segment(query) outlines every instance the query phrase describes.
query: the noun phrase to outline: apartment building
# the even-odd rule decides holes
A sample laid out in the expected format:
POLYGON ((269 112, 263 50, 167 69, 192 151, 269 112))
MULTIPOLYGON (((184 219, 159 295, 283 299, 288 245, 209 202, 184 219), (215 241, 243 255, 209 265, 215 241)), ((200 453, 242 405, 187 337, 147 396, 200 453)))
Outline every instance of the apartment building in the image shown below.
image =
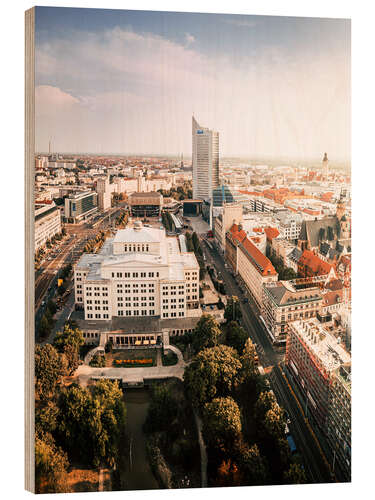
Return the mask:
POLYGON ((164 229, 144 227, 138 220, 133 227, 117 231, 116 236, 106 240, 99 254, 84 254, 76 265, 74 270, 75 282, 75 298, 76 306, 84 309, 85 320, 110 320, 116 317, 125 317, 157 316, 164 319, 173 318, 185 318, 189 309, 199 309, 199 266, 194 253, 182 252, 177 237, 167 237, 164 229))
POLYGON ((315 317, 321 308, 322 302, 322 296, 321 289, 317 286, 313 284, 297 285, 290 281, 279 281, 265 284, 264 291, 262 316, 268 332, 273 342, 285 343, 289 324, 299 319, 304 320, 315 317))
POLYGON ((106 177, 105 178, 101 178, 97 179, 97 184, 96 189, 98 196, 98 205, 99 209, 103 211, 107 210, 112 207, 111 206, 111 191, 110 186, 109 179, 110 178, 106 177))
POLYGON ((236 271, 240 276, 249 292, 260 310, 262 308, 263 300, 263 284, 277 281, 278 275, 271 262, 251 241, 247 236, 246 232, 242 230, 237 224, 233 224, 228 232, 227 254, 230 265, 235 267, 236 271))
POLYGON ((333 372, 332 379, 327 420, 327 439, 330 444, 334 454, 334 458, 344 475, 344 478, 350 481, 351 475, 351 362, 340 366, 333 372))
POLYGON ((38 205, 35 206, 35 223, 34 227, 35 239, 35 250, 37 250, 41 247, 51 238, 55 235, 61 232, 62 228, 61 223, 61 213, 59 209, 52 200, 50 203, 38 205))
POLYGON ((315 318, 304 321, 298 320, 289 325, 285 362, 289 370, 307 399, 308 410, 323 431, 327 432, 327 423, 331 393, 332 380, 338 368, 351 362, 351 357, 345 348, 340 337, 337 338, 315 318))

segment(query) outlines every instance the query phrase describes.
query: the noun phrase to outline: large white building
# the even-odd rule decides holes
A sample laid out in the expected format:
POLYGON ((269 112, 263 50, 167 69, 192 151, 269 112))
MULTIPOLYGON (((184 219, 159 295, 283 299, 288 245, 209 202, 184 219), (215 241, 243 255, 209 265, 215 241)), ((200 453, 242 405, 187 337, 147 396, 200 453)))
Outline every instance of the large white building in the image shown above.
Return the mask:
POLYGON ((200 126, 193 116, 192 121, 192 155, 193 177, 193 198, 196 199, 208 200, 212 198, 212 193, 213 189, 219 186, 219 136, 218 132, 200 126))
POLYGON ((34 228, 35 236, 35 250, 37 250, 45 244, 52 237, 61 232, 62 228, 61 223, 61 212, 54 202, 35 206, 35 224, 34 228))
POLYGON ((133 227, 119 230, 114 238, 107 239, 99 254, 84 254, 74 269, 76 306, 83 307, 85 320, 110 320, 115 317, 130 316, 157 316, 163 319, 185 318, 188 309, 199 309, 199 266, 194 253, 182 252, 177 237, 167 237, 164 229, 145 227, 138 220, 133 227))

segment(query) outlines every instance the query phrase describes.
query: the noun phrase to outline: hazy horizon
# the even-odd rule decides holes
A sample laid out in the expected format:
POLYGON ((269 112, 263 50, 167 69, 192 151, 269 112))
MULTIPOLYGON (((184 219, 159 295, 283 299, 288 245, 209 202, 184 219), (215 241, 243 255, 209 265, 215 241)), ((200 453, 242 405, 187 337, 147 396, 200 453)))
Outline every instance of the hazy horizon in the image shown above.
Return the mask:
POLYGON ((235 15, 36 7, 36 150, 47 151, 51 137, 54 150, 70 152, 65 154, 90 154, 134 156, 191 156, 191 117, 193 113, 200 124, 218 131, 220 135, 220 157, 290 159, 294 161, 317 161, 326 150, 332 162, 350 162, 350 21, 342 19, 297 18, 235 15))

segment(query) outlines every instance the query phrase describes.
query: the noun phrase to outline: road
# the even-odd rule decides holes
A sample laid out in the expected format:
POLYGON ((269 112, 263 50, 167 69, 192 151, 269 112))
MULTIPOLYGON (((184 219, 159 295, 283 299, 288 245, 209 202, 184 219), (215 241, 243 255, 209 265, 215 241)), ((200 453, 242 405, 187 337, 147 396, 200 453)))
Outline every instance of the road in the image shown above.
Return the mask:
POLYGON ((46 293, 53 283, 53 281, 61 268, 70 263, 74 264, 78 259, 82 253, 87 240, 96 235, 99 231, 108 229, 112 224, 114 220, 123 209, 115 207, 105 214, 101 214, 99 217, 95 218, 93 223, 71 224, 64 225, 67 232, 67 237, 59 247, 49 252, 49 256, 52 260, 45 260, 42 265, 40 270, 36 273, 35 280, 35 306, 36 314, 38 317, 38 311, 44 298, 46 293))
POLYGON ((279 366, 283 362, 284 356, 283 352, 274 347, 259 317, 259 312, 255 304, 249 295, 242 293, 240 288, 232 274, 226 267, 222 255, 214 248, 202 243, 202 248, 206 258, 206 262, 214 266, 223 279, 227 294, 239 297, 242 316, 241 322, 256 346, 260 362, 269 376, 271 386, 274 391, 281 406, 288 411, 292 422, 291 429, 292 434, 295 439, 297 447, 304 459, 305 469, 311 481, 315 483, 331 481, 330 471, 327 462, 313 431, 291 389, 279 366), (242 303, 244 296, 249 300, 246 304, 242 303))

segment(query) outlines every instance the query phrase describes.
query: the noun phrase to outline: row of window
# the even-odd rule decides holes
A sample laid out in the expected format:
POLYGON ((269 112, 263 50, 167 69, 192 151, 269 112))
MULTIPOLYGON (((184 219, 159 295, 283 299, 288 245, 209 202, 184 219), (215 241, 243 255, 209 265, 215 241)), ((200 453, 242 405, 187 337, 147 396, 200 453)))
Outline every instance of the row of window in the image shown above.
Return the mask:
POLYGON ((145 316, 150 315, 148 316, 153 316, 155 315, 155 311, 153 310, 148 310, 150 311, 144 310, 140 310, 142 311, 136 310, 128 310, 124 311, 122 310, 118 310, 118 316, 145 316), (124 313, 125 311, 125 315, 124 313))
MULTIPOLYGON (((177 312, 173 312, 169 313, 168 312, 164 312, 163 314, 163 318, 167 318, 170 317, 172 318, 177 317, 177 312)), ((178 315, 179 317, 183 317, 184 316, 184 312, 179 312, 178 315)))
POLYGON ((133 278, 137 278, 139 277, 144 278, 148 276, 150 278, 159 277, 159 272, 147 272, 149 273, 143 272, 131 272, 133 273, 128 272, 122 273, 124 272, 112 272, 112 277, 115 278, 115 277, 120 278, 128 278, 132 277, 133 278))
POLYGON ((110 316, 106 313, 102 315, 100 313, 96 313, 94 316, 92 313, 88 313, 87 315, 88 319, 93 319, 91 318, 95 317, 95 319, 108 319, 109 317, 110 316))
POLYGON ((125 244, 124 247, 124 252, 149 252, 149 245, 147 244, 125 244))

